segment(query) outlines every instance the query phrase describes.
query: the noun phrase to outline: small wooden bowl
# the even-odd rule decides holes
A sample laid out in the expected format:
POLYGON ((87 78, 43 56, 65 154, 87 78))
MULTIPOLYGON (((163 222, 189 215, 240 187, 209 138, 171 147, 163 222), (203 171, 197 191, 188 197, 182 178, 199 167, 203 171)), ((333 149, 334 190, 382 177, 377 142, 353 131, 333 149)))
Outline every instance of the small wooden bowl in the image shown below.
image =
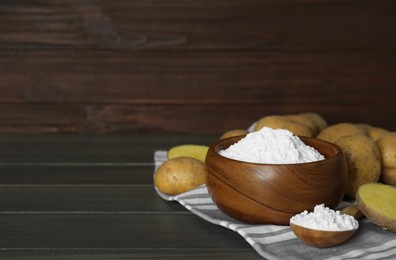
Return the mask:
POLYGON ((259 224, 272 224, 289 225, 289 221, 292 216, 305 210, 312 211, 315 206, 323 203, 328 207, 332 208, 338 204, 343 197, 347 181, 347 163, 343 152, 337 145, 318 139, 306 137, 299 137, 304 143, 317 149, 321 154, 325 156, 325 160, 307 163, 289 164, 261 164, 238 161, 221 156, 218 151, 224 149, 237 142, 245 136, 239 136, 220 140, 210 146, 205 161, 208 172, 207 187, 212 199, 223 212, 234 218, 248 223, 259 224))
POLYGON ((295 224, 290 224, 292 230, 297 237, 301 240, 307 244, 315 247, 324 248, 332 247, 343 243, 350 238, 356 233, 357 229, 342 231, 334 231, 318 230, 306 228, 295 224))

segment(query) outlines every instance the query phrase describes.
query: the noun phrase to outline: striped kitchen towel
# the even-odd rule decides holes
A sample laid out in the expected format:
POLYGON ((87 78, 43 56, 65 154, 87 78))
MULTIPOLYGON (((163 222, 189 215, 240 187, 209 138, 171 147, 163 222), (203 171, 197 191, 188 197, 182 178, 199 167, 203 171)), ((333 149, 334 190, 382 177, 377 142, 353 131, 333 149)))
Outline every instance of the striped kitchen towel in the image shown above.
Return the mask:
MULTIPOLYGON (((188 210, 205 220, 216 225, 222 226, 238 233, 250 244, 257 253, 266 259, 325 259, 329 260, 342 259, 396 259, 396 233, 384 230, 377 226, 371 223, 365 218, 361 219, 359 229, 353 237, 341 245, 329 248, 316 248, 306 245, 298 239, 291 230, 289 226, 271 225, 253 225, 244 223, 234 219, 223 213, 212 200, 205 185, 192 190, 175 196, 168 196, 162 193, 157 190, 158 195, 168 201, 176 201, 182 205, 188 210)), ((167 158, 167 151, 156 151, 154 155, 155 167, 155 171, 167 158)), ((346 206, 347 202, 342 202, 340 207, 346 206)))

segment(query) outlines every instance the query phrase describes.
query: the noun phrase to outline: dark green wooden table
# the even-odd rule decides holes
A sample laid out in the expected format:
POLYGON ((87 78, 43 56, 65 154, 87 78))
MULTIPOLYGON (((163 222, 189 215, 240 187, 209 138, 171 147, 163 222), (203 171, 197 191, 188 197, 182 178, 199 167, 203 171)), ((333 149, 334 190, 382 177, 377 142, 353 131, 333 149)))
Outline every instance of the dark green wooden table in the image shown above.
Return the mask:
POLYGON ((155 150, 166 149, 174 145, 187 143, 210 144, 217 137, 203 136, 163 136, 141 135, 103 136, 73 136, 51 135, 21 136, 0 136, 0 258, 15 259, 119 259, 139 258, 184 259, 261 259, 241 236, 227 229, 206 222, 185 209, 177 203, 163 201, 155 192, 152 179, 154 167, 153 154, 155 150))

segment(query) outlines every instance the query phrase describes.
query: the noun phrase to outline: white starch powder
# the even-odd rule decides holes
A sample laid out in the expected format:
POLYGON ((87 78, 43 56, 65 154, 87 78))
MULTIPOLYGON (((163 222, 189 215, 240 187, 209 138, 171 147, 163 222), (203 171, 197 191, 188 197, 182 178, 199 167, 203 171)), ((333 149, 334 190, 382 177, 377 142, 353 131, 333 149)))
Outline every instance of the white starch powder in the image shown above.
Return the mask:
POLYGON ((243 139, 224 150, 220 150, 219 154, 225 157, 236 160, 255 163, 278 164, 286 164, 310 162, 323 160, 324 156, 320 154, 317 150, 303 143, 299 137, 294 135, 289 131, 285 129, 272 129, 264 126, 261 130, 247 134, 243 139))
POLYGON ((303 212, 294 216, 290 219, 290 223, 304 227, 318 230, 331 231, 340 231, 353 230, 358 228, 359 224, 357 220, 353 217, 349 215, 345 214, 340 214, 340 211, 335 211, 321 204, 316 206, 315 207, 313 212, 309 213, 306 211, 303 212))

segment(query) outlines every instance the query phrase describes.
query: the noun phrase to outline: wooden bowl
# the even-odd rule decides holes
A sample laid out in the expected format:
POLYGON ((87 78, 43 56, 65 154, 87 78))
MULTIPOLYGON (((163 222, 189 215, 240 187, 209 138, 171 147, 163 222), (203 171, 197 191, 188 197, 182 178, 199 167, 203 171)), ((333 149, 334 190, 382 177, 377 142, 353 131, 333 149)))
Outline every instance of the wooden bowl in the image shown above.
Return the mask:
POLYGON ((210 146, 205 161, 208 172, 207 187, 212 199, 223 212, 234 218, 248 223, 259 224, 273 224, 288 225, 291 217, 305 210, 312 211, 315 206, 323 203, 328 207, 332 208, 338 204, 343 197, 347 181, 347 163, 343 152, 337 145, 318 139, 306 137, 299 137, 304 143, 317 149, 321 154, 325 156, 325 160, 307 163, 287 164, 263 164, 244 162, 227 158, 220 155, 218 151, 224 149, 237 142, 245 136, 237 136, 218 141, 210 146))

